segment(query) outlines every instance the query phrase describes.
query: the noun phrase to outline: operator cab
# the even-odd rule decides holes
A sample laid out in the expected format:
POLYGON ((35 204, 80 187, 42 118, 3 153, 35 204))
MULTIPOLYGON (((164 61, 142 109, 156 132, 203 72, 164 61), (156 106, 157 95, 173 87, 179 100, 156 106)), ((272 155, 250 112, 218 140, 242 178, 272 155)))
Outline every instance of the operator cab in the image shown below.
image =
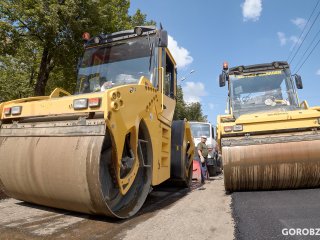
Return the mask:
POLYGON ((79 94, 97 92, 103 92, 111 88, 123 85, 138 84, 141 77, 146 77, 155 88, 162 90, 165 95, 173 99, 176 94, 176 76, 175 63, 167 47, 168 41, 166 31, 152 26, 140 26, 133 29, 106 35, 102 34, 96 37, 90 38, 87 33, 83 35, 85 41, 85 51, 79 65, 76 92, 79 94))
MULTIPOLYGON (((240 66, 232 68, 227 72, 225 70, 220 79, 220 86, 224 78, 228 81, 229 91, 229 105, 231 111, 236 118, 244 114, 248 114, 258 112, 268 112, 287 111, 300 109, 299 102, 297 94, 290 71, 289 66, 286 62, 276 62, 268 64, 263 64, 247 66, 240 66)), ((296 80, 296 84, 298 88, 302 88, 301 76, 295 76, 296 80)))

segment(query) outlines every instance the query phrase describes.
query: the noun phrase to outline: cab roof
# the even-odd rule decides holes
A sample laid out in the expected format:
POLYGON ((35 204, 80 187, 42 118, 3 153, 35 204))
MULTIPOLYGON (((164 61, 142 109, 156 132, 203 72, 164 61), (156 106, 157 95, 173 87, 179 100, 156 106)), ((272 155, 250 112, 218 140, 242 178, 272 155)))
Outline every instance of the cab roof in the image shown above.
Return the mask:
POLYGON ((271 70, 282 69, 289 69, 289 64, 285 61, 274 61, 276 62, 269 63, 259 64, 243 66, 244 65, 237 66, 229 69, 229 75, 240 75, 244 73, 250 73, 267 71, 271 70))
POLYGON ((156 26, 138 26, 133 29, 116 32, 108 34, 101 34, 97 36, 95 36, 91 38, 86 42, 86 46, 98 45, 126 39, 133 38, 140 36, 147 35, 155 34, 157 31, 156 26), (134 29, 139 28, 143 31, 142 32, 139 36, 134 29), (99 44, 96 43, 95 40, 96 37, 98 37, 100 41, 99 40, 99 44))

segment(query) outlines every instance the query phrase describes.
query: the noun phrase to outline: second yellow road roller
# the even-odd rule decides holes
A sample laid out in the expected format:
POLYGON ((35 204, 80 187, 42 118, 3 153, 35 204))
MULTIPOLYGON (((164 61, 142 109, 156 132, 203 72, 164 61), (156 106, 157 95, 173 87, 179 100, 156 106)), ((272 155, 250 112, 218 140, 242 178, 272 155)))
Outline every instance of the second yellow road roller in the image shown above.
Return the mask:
POLYGON ((0 179, 8 195, 17 199, 42 205, 87 213, 104 215, 119 218, 127 218, 134 215, 141 207, 152 187, 169 180, 182 186, 188 186, 192 178, 192 161, 194 145, 189 124, 186 120, 172 121, 176 103, 175 98, 177 89, 176 64, 167 47, 168 35, 165 30, 147 26, 140 26, 130 30, 90 37, 88 33, 83 34, 85 50, 79 65, 76 91, 73 95, 57 87, 49 96, 38 96, 5 102, 0 105, 0 179))
POLYGON ((306 188, 320 187, 320 107, 310 107, 306 101, 299 102, 297 90, 303 88, 301 77, 297 75, 291 75, 290 68, 287 62, 281 61, 276 61, 271 63, 234 67, 229 69, 228 64, 224 63, 222 73, 219 78, 220 87, 225 86, 226 82, 228 87, 228 114, 217 116, 217 138, 223 160, 225 188, 228 191, 285 189, 306 188))

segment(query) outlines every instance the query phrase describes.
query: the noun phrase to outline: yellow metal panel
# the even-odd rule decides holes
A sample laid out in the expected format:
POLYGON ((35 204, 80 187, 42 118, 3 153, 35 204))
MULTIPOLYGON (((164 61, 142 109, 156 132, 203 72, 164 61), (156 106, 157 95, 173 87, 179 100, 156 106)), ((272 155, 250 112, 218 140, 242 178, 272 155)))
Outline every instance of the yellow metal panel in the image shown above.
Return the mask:
POLYGON ((315 110, 309 109, 311 110, 300 110, 284 112, 272 112, 264 113, 248 114, 240 116, 236 121, 237 124, 249 123, 256 122, 270 122, 282 120, 288 120, 293 119, 291 120, 298 119, 307 118, 320 117, 320 112, 315 110))
POLYGON ((220 133, 222 134, 222 138, 224 135, 236 133, 241 134, 258 132, 271 131, 279 131, 283 130, 283 131, 291 129, 299 129, 310 128, 319 127, 320 125, 318 121, 318 118, 310 118, 306 119, 302 118, 304 119, 290 119, 273 121, 272 124, 270 121, 262 122, 255 122, 243 124, 241 124, 243 127, 243 131, 239 131, 225 132, 224 129, 225 126, 232 126, 236 125, 237 121, 236 123, 223 123, 219 124, 218 130, 220 131, 219 136, 221 139, 220 133))
POLYGON ((163 124, 159 124, 160 129, 159 134, 160 135, 154 135, 154 137, 158 140, 154 141, 159 143, 155 147, 156 152, 154 156, 157 158, 154 161, 153 172, 152 185, 157 185, 161 183, 170 178, 170 161, 171 149, 170 145, 164 145, 163 142, 168 140, 171 144, 171 128, 163 124))
POLYGON ((4 103, 0 103, 0 118, 1 120, 1 116, 3 111, 4 103))
POLYGON ((82 110, 73 110, 73 99, 88 98, 102 97, 102 105, 104 105, 107 100, 106 96, 107 92, 103 93, 95 93, 89 94, 77 95, 55 98, 41 97, 39 100, 35 101, 34 98, 28 98, 4 103, 3 106, 8 107, 18 106, 22 106, 22 113, 17 116, 6 116, 1 112, 1 119, 7 119, 21 117, 28 117, 43 116, 63 114, 72 114, 77 113, 92 112, 101 111, 102 107, 82 110))
MULTIPOLYGON (((118 162, 118 181, 121 181, 123 185, 128 184, 125 188, 129 189, 134 180, 135 174, 139 166, 139 162, 135 162, 135 166, 131 171, 126 179, 120 180, 119 174, 120 168, 120 160, 122 157, 125 135, 129 132, 134 133, 135 139, 137 139, 137 133, 141 119, 150 119, 150 121, 146 121, 151 137, 156 136, 153 132, 156 125, 149 123, 152 122, 157 122, 157 115, 155 109, 155 105, 160 107, 160 94, 151 84, 146 78, 142 78, 139 83, 139 85, 129 85, 111 89, 107 93, 107 98, 109 101, 105 101, 106 106, 102 106, 103 109, 108 109, 108 113, 104 115, 110 116, 108 119, 107 124, 111 130, 114 140, 118 162)), ((152 144, 153 152, 153 156, 159 156, 159 144, 152 144)), ((135 151, 134 155, 138 155, 135 151)), ((126 192, 124 188, 124 193, 126 192)))

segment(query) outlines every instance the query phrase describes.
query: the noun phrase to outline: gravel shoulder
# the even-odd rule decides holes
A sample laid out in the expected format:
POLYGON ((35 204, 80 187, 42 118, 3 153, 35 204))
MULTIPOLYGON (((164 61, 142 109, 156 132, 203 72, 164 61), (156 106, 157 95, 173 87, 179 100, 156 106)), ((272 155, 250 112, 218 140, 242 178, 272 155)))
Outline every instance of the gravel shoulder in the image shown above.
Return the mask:
POLYGON ((143 239, 224 239, 234 239, 234 225, 230 206, 231 202, 231 196, 225 194, 222 175, 217 177, 213 178, 203 186, 204 190, 195 189, 182 198, 169 208, 160 210, 152 217, 140 223, 133 228, 125 232, 118 235, 117 238, 126 240, 143 239))

